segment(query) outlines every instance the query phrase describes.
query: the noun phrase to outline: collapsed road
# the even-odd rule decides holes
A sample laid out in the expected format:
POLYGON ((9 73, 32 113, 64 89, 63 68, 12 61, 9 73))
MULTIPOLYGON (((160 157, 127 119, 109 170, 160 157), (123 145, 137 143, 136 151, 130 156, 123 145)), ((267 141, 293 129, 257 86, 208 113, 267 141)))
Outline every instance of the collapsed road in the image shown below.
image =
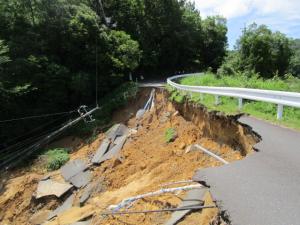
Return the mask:
POLYGON ((262 140, 254 146, 259 152, 248 156, 241 161, 238 161, 216 168, 199 169, 194 176, 193 180, 204 182, 208 185, 214 198, 218 200, 221 207, 228 212, 229 217, 232 224, 241 224, 245 225, 262 224, 270 224, 275 225, 290 224, 294 225, 299 224, 300 214, 300 210, 299 206, 300 200, 300 156, 299 152, 300 136, 299 132, 284 128, 250 117, 242 117, 240 121, 252 127, 255 131, 261 135, 262 140))
MULTIPOLYGON (((188 102, 181 104, 169 102, 164 91, 146 89, 141 91, 138 97, 127 106, 115 113, 114 119, 117 124, 113 126, 105 133, 101 133, 93 143, 76 145, 76 151, 71 152, 71 160, 59 170, 50 173, 38 171, 40 161, 33 163, 32 167, 23 171, 7 181, 4 192, 0 197, 0 224, 125 224, 178 224, 182 225, 193 224, 281 224, 287 221, 294 225, 297 218, 297 204, 300 200, 297 186, 300 182, 297 176, 299 158, 291 148, 285 150, 283 155, 282 147, 295 146, 300 137, 298 133, 247 117, 226 116, 215 112, 209 112, 201 106, 188 102), (174 137, 168 138, 166 134, 169 130, 174 137), (230 218, 224 216, 226 211, 230 218), (260 150, 254 153, 253 148, 260 150), (285 160, 289 160, 289 166, 285 160)), ((66 146, 73 144, 67 139, 66 146)))

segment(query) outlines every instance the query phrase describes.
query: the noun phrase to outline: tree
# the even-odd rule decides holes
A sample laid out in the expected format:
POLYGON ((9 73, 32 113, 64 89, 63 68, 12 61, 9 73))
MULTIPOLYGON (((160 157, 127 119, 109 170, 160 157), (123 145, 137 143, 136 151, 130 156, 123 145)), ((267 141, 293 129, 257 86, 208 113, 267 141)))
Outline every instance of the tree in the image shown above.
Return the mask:
POLYGON ((289 71, 294 75, 300 76, 300 39, 295 39, 291 41, 291 48, 293 51, 293 55, 291 59, 291 62, 289 71))
POLYGON ((256 24, 252 24, 244 29, 242 35, 239 40, 237 44, 237 50, 239 53, 240 61, 241 65, 240 65, 243 70, 253 70, 258 73, 264 77, 269 78, 277 74, 282 77, 287 71, 290 63, 292 52, 290 45, 290 40, 283 34, 279 32, 272 32, 267 26, 263 25, 257 26, 256 24))

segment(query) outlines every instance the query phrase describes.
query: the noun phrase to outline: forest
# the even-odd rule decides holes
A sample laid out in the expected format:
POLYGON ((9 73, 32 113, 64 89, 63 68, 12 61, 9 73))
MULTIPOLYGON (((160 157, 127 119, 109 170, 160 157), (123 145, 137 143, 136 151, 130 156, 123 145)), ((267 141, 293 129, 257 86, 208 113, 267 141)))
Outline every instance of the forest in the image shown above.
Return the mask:
POLYGON ((292 40, 282 33, 271 31, 267 26, 253 24, 245 27, 233 50, 228 50, 226 18, 219 16, 203 17, 192 2, 185 0, 63 0, 0 0, 0 119, 0 142, 2 147, 6 147, 44 123, 55 124, 65 120, 70 114, 75 113, 79 105, 95 106, 95 99, 99 99, 99 105, 106 103, 109 92, 128 82, 131 74, 134 82, 142 76, 148 79, 164 78, 173 74, 189 72, 209 71, 219 74, 233 75, 241 73, 247 76, 257 75, 263 78, 279 77, 283 79, 287 75, 300 76, 300 40, 292 40), (61 117, 48 117, 19 120, 14 119, 55 113, 61 117))

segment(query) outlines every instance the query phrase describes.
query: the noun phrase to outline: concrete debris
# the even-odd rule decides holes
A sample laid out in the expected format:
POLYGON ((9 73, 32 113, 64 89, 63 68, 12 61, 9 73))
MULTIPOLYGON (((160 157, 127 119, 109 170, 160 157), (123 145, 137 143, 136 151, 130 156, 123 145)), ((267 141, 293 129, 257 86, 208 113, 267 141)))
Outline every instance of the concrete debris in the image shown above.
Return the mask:
MULTIPOLYGON (((203 201, 202 200, 206 191, 206 189, 193 189, 188 192, 186 196, 178 207, 178 208, 187 207, 201 206, 203 205, 203 201)), ((192 209, 188 209, 190 210, 178 211, 172 213, 171 218, 164 224, 167 225, 174 225, 178 223, 178 221, 182 219, 185 215, 189 213, 192 209)))
POLYGON ((69 225, 90 225, 91 224, 91 220, 86 220, 88 221, 84 221, 76 222, 69 225))
POLYGON ((101 158, 106 152, 110 144, 110 142, 108 138, 107 138, 103 140, 100 146, 96 152, 93 158, 92 159, 92 163, 97 164, 99 163, 99 161, 101 158))
POLYGON ((98 193, 102 191, 103 191, 103 184, 102 186, 104 179, 102 178, 99 179, 87 185, 84 189, 82 194, 80 198, 80 205, 82 206, 94 193, 98 193))
POLYGON ((145 109, 139 109, 136 114, 136 118, 137 120, 141 120, 146 111, 145 109))
POLYGON ((36 197, 38 199, 45 196, 49 196, 54 195, 58 197, 58 198, 60 197, 69 190, 73 187, 73 186, 67 183, 60 183, 49 179, 47 180, 43 180, 38 183, 38 185, 35 198, 36 197))
POLYGON ((72 194, 72 195, 68 197, 62 205, 58 207, 53 211, 50 213, 47 219, 48 220, 52 219, 53 218, 59 214, 71 208, 72 207, 75 196, 75 194, 72 194))
POLYGON ((81 221, 91 216, 95 213, 95 207, 91 205, 86 205, 82 207, 73 207, 59 214, 57 217, 50 221, 45 223, 45 225, 67 225, 75 223, 79 221, 81 221))
POLYGON ((123 135, 125 136, 120 137, 118 140, 116 145, 115 145, 109 150, 108 151, 104 156, 99 159, 99 163, 100 163, 104 161, 112 158, 117 155, 122 148, 126 141, 127 137, 127 135, 123 135))
POLYGON ((95 187, 94 183, 91 183, 87 185, 84 189, 83 193, 80 198, 80 205, 82 206, 89 198, 93 192, 95 187))
POLYGON ((80 172, 74 176, 69 179, 69 180, 75 187, 79 188, 84 187, 91 181, 92 177, 92 175, 90 171, 86 171, 84 172, 82 171, 80 172))
POLYGON ((37 225, 41 224, 46 221, 51 211, 49 210, 43 210, 39 211, 32 215, 30 219, 29 218, 29 223, 33 225, 37 225))
POLYGON ((123 124, 117 124, 115 125, 109 129, 106 133, 107 138, 111 140, 112 141, 114 141, 117 136, 119 136, 128 135, 129 131, 128 127, 123 124))
POLYGON ((88 167, 86 163, 83 160, 79 159, 75 159, 77 160, 70 161, 60 169, 62 175, 66 181, 69 181, 70 179, 71 178, 77 174, 87 169, 88 167))
POLYGON ((198 150, 195 145, 190 145, 186 147, 185 153, 188 153, 194 151, 198 151, 198 150))
POLYGON ((138 132, 137 129, 130 128, 129 131, 129 135, 132 135, 137 133, 138 132))

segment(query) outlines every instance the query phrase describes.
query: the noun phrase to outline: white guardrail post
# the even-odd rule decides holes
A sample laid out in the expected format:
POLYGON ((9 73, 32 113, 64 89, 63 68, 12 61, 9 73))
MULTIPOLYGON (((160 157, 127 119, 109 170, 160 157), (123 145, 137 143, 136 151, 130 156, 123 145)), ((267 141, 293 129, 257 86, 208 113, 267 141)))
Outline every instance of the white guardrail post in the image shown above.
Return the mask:
POLYGON ((277 107, 277 119, 280 120, 282 119, 283 113, 283 105, 282 104, 278 104, 277 107))
POLYGON ((225 87, 199 86, 182 85, 175 82, 175 80, 186 77, 193 76, 195 77, 203 75, 203 73, 199 74, 191 74, 179 75, 171 77, 167 79, 167 83, 178 90, 199 93, 202 101, 203 94, 210 94, 215 96, 215 103, 216 105, 220 104, 220 96, 224 96, 236 98, 238 99, 238 108, 241 112, 243 105, 243 99, 247 99, 249 100, 267 102, 272 103, 277 105, 277 118, 278 120, 282 119, 283 113, 283 106, 289 106, 293 107, 300 108, 300 93, 296 92, 276 91, 272 90, 252 89, 247 88, 225 87))
POLYGON ((215 98, 215 105, 220 105, 221 101, 220 100, 220 96, 216 95, 215 98))
POLYGON ((238 110, 241 111, 243 106, 243 98, 238 98, 238 110))

